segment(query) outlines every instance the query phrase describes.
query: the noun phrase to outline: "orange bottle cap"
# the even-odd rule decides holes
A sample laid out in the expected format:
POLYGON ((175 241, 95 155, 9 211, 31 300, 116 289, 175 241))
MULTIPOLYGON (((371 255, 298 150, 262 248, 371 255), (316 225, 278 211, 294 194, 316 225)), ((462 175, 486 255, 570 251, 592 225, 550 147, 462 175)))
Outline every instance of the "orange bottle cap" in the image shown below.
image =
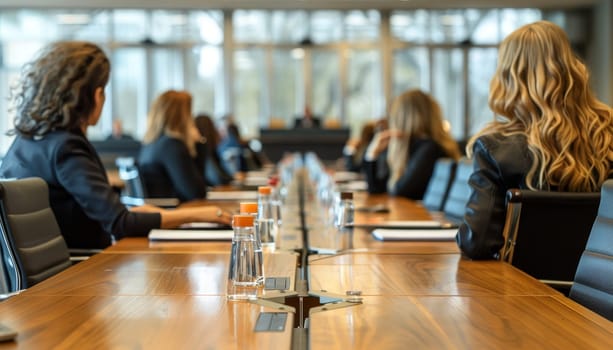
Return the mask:
POLYGON ((258 212, 258 204, 255 202, 241 202, 240 205, 240 213, 242 213, 253 214, 258 212))
POLYGON ((236 227, 249 227, 254 225, 254 217, 251 215, 245 215, 239 214, 233 216, 233 226, 236 227))
POLYGON ((259 187, 258 188, 258 193, 262 194, 266 194, 267 195, 271 193, 271 187, 269 186, 261 186, 259 187))

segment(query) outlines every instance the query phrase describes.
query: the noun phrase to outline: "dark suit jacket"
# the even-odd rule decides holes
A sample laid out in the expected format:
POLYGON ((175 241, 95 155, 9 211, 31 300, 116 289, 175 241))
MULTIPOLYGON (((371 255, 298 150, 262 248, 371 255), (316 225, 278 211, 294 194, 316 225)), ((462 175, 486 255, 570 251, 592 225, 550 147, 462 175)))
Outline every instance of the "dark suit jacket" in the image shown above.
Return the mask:
POLYGON ((192 158, 185 144, 181 140, 163 135, 151 144, 144 145, 141 149, 138 161, 138 165, 149 197, 173 197, 183 201, 206 198, 206 183, 204 177, 204 163, 192 158))
MULTIPOLYGON (((390 194, 396 195, 418 200, 422 199, 433 171, 437 159, 446 156, 442 148, 434 141, 430 139, 416 139, 411 143, 410 148, 409 160, 406 164, 403 173, 392 190, 390 194)), ((368 184, 369 193, 382 193, 387 191, 387 183, 389 176, 389 170, 386 160, 386 153, 384 152, 374 161, 364 161, 364 167, 368 184)))
POLYGON ((146 236, 151 229, 160 227, 161 219, 159 213, 135 213, 128 211, 124 205, 120 203, 118 195, 109 184, 104 167, 93 147, 80 131, 71 132, 62 130, 51 132, 38 140, 17 136, 3 160, 0 170, 0 177, 13 178, 40 177, 46 181, 49 187, 50 204, 67 244, 70 248, 104 248, 112 243, 112 234, 116 240, 126 236, 146 236))
POLYGON ((303 117, 301 118, 296 118, 295 121, 294 127, 297 128, 319 128, 321 125, 321 120, 318 118, 314 117, 309 120, 303 117))

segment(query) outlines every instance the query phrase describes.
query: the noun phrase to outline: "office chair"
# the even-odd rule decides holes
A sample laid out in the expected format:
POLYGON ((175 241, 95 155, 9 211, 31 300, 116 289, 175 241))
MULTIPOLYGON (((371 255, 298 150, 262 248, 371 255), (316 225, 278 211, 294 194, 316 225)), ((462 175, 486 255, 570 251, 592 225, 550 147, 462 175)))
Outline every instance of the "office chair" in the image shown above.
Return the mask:
POLYGON ((428 183, 422 202, 426 208, 432 211, 442 211, 455 175, 456 165, 455 160, 448 158, 441 158, 436 161, 431 178, 428 183))
POLYGON ((70 254, 49 203, 48 187, 45 181, 39 178, 27 178, 18 180, 6 180, 0 181, 0 206, 1 218, 0 229, 3 261, 8 278, 10 292, 18 291, 29 287, 71 266, 70 254))
POLYGON ((505 225, 503 232, 505 243, 501 251, 501 260, 505 261, 547 284, 566 294, 569 290, 582 252, 586 244, 592 224, 596 216, 601 193, 581 193, 538 191, 511 189, 507 191, 507 211, 505 225))
POLYGON ((470 187, 468 183, 469 178, 473 171, 473 162, 466 158, 463 158, 457 162, 454 178, 443 207, 444 216, 458 222, 463 219, 465 210, 471 191, 470 187))
POLYGON ((148 198, 144 183, 140 175, 138 167, 134 158, 132 157, 118 157, 116 161, 119 177, 124 183, 124 188, 122 189, 120 199, 123 204, 127 206, 138 206, 148 204, 166 208, 175 208, 179 203, 178 198, 148 198))
POLYGON ((570 298, 598 313, 613 322, 613 280, 612 276, 613 268, 613 179, 605 182, 602 188, 600 205, 596 219, 592 227, 586 247, 580 259, 570 292, 570 298))

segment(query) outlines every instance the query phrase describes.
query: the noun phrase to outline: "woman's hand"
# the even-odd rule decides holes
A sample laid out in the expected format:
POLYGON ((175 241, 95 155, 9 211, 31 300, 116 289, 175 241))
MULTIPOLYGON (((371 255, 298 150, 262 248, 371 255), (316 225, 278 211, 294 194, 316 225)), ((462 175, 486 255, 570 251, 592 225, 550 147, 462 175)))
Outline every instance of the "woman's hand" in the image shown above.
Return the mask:
POLYGON ((232 213, 218 206, 207 205, 205 206, 198 206, 168 210, 158 208, 161 215, 161 228, 174 228, 186 223, 199 222, 213 222, 227 225, 231 225, 232 219, 232 213))

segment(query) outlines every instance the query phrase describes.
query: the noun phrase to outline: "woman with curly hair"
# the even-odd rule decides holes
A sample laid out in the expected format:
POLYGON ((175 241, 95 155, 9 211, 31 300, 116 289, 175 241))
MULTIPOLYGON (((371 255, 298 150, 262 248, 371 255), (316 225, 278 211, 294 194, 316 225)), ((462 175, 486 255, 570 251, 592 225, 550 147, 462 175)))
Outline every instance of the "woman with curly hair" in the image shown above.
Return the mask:
POLYGON ((553 23, 542 21, 523 26, 505 38, 500 47, 498 66, 490 85, 489 106, 499 118, 487 126, 472 138, 467 145, 467 153, 474 158, 474 171, 469 181, 472 190, 464 219, 457 236, 458 244, 465 256, 476 259, 495 259, 503 244, 503 230, 505 215, 505 192, 512 187, 534 190, 582 192, 597 192, 604 181, 612 176, 613 150, 613 122, 612 109, 595 98, 588 85, 588 71, 582 62, 573 54, 568 38, 562 29, 553 23))
POLYGON ((20 83, 14 94, 16 116, 14 122, 15 128, 9 133, 16 136, 0 167, 0 177, 12 178, 40 177, 48 183, 50 204, 69 248, 103 248, 112 244, 113 240, 128 236, 146 236, 151 229, 176 227, 184 223, 198 221, 230 222, 230 214, 215 206, 198 207, 186 209, 166 210, 150 206, 136 207, 129 210, 120 202, 118 195, 109 184, 104 167, 94 148, 86 137, 87 128, 98 123, 105 100, 104 89, 110 76, 110 62, 102 50, 94 44, 85 42, 56 42, 45 47, 34 61, 24 67, 20 83))
POLYGON ((437 159, 447 157, 456 160, 460 158, 460 152, 457 144, 445 128, 440 106, 432 96, 420 90, 414 89, 405 92, 396 98, 392 104, 388 121, 388 129, 377 132, 367 149, 365 157, 364 167, 370 193, 377 193, 386 192, 392 195, 402 196, 417 200, 422 199, 433 171, 437 159))

